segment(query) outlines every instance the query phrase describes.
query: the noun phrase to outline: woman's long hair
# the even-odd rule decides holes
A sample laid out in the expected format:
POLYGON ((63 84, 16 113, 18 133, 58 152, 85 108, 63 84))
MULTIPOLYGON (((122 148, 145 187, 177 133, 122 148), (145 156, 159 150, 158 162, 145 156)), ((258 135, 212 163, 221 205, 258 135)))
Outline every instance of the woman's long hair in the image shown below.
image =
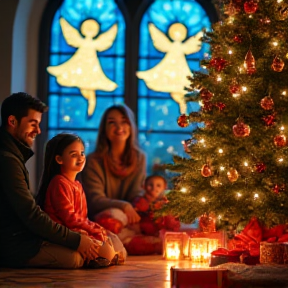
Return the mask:
POLYGON ((76 141, 81 141, 84 146, 84 144, 80 137, 74 134, 68 133, 60 133, 48 141, 46 147, 45 152, 44 163, 44 167, 37 196, 36 197, 36 202, 43 210, 46 196, 46 192, 48 188, 50 182, 55 175, 60 174, 61 170, 61 166, 57 163, 55 158, 58 154, 61 157, 66 147, 67 147, 71 144, 76 141))
POLYGON ((108 108, 104 113, 101 119, 99 127, 98 135, 97 139, 95 152, 98 157, 107 157, 111 145, 109 140, 106 134, 106 127, 107 117, 109 113, 113 110, 118 110, 122 115, 128 119, 131 129, 130 135, 127 140, 122 161, 128 168, 132 164, 135 159, 135 152, 141 151, 138 144, 137 135, 137 130, 134 115, 132 111, 129 107, 124 104, 119 105, 114 105, 108 108))

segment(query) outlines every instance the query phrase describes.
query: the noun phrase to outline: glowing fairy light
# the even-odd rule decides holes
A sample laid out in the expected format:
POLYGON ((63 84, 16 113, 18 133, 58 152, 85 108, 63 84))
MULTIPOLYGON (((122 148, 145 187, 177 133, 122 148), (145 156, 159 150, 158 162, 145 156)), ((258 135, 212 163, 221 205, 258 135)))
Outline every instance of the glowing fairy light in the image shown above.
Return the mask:
POLYGON ((237 194, 236 194, 239 199, 242 195, 241 193, 237 192, 237 194))
POLYGON ((247 161, 245 161, 244 164, 245 167, 249 167, 247 166, 249 165, 247 161))
POLYGON ((206 139, 202 138, 198 141, 202 144, 206 143, 205 142, 205 140, 206 139))
POLYGON ((285 160, 281 157, 279 159, 278 157, 278 162, 281 163, 285 160))
POLYGON ((230 49, 228 52, 229 55, 233 54, 233 51, 230 49))
POLYGON ((204 197, 202 197, 201 200, 204 204, 206 202, 206 198, 204 197))
POLYGON ((220 82, 222 81, 222 79, 220 75, 217 76, 217 81, 220 82))
POLYGON ((247 91, 247 87, 246 86, 242 86, 242 91, 245 92, 247 91))
POLYGON ((254 199, 258 199, 259 198, 259 194, 257 193, 254 194, 254 199))
POLYGON ((225 167, 224 166, 220 166, 220 170, 223 171, 225 170, 225 167))
POLYGON ((284 97, 286 95, 286 91, 283 91, 282 94, 284 97))
POLYGON ((187 188, 183 187, 180 189, 180 192, 185 193, 187 192, 187 188))
POLYGON ((218 151, 219 154, 222 154, 223 153, 223 149, 220 148, 218 151))
POLYGON ((281 126, 280 129, 280 131, 284 131, 285 130, 284 126, 281 126))
POLYGON ((275 47, 279 46, 278 45, 278 43, 279 42, 275 41, 271 44, 275 47))

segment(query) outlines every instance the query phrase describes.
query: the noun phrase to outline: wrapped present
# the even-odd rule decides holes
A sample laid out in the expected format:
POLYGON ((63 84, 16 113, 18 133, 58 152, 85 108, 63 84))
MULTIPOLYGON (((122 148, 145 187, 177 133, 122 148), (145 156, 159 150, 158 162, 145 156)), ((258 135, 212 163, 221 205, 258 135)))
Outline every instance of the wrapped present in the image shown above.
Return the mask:
POLYGON ((185 268, 181 268, 171 267, 170 274, 171 287, 174 288, 197 288, 223 288, 228 287, 227 280, 227 276, 228 270, 224 269, 219 269, 211 268, 203 269, 185 268))
POLYGON ((247 250, 230 250, 223 248, 218 248, 218 249, 214 251, 211 253, 210 264, 209 266, 212 267, 225 263, 232 262, 236 263, 240 263, 240 256, 247 250))
POLYGON ((271 243, 264 241, 260 243, 260 263, 263 264, 284 264, 284 258, 283 260, 284 252, 284 244, 279 242, 271 243))

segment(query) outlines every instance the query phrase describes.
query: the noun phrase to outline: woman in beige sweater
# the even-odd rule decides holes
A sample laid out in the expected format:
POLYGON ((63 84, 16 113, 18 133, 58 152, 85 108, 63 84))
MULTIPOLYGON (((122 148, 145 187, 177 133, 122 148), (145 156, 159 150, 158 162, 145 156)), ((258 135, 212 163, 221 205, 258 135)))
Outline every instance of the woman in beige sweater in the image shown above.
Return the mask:
POLYGON ((126 105, 113 105, 104 112, 100 123, 96 149, 92 154, 88 155, 86 165, 82 173, 82 180, 87 199, 89 217, 111 231, 117 233, 127 224, 139 223, 140 217, 130 203, 136 197, 142 194, 143 183, 146 175, 146 158, 143 152, 139 149, 137 138, 137 131, 133 113, 126 105))

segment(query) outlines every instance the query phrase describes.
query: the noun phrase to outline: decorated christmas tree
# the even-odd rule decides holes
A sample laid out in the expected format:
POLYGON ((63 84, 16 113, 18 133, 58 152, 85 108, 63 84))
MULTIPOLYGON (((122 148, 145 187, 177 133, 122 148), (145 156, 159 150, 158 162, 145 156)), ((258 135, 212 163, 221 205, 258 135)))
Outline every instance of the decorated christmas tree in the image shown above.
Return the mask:
POLYGON ((174 187, 168 195, 168 203, 163 210, 171 212, 186 223, 190 223, 202 215, 214 213, 219 224, 245 225, 255 215, 264 225, 271 226, 288 221, 288 155, 286 138, 288 126, 288 52, 288 2, 277 0, 225 0, 218 3, 220 21, 212 26, 212 31, 205 31, 202 41, 210 44, 211 50, 210 56, 200 62, 203 70, 194 73, 189 78, 192 84, 188 88, 187 101, 196 101, 200 103, 201 109, 188 115, 180 115, 178 119, 179 126, 185 127, 194 122, 198 123, 198 128, 192 132, 191 138, 184 141, 184 148, 189 158, 174 157, 174 163, 166 166, 169 170, 179 173, 173 180, 174 187))

